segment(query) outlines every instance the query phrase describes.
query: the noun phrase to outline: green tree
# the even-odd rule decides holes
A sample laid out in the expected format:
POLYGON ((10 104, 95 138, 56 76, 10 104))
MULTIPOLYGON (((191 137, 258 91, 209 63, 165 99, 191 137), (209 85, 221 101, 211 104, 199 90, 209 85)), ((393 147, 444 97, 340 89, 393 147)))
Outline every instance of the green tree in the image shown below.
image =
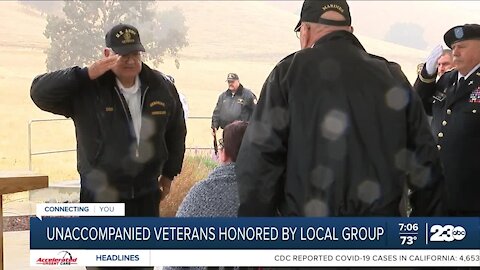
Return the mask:
POLYGON ((94 60, 102 58, 102 50, 105 46, 104 35, 113 26, 119 23, 125 23, 133 25, 139 29, 143 45, 147 51, 144 57, 145 61, 152 61, 154 65, 162 63, 165 55, 177 56, 177 52, 188 45, 186 37, 188 29, 185 24, 185 17, 179 8, 162 11, 156 10, 156 2, 150 1, 121 1, 115 0, 89 1, 76 0, 72 1, 64 1, 63 16, 48 15, 46 28, 44 34, 50 41, 50 47, 46 50, 47 56, 46 63, 47 69, 51 71, 76 65, 90 65, 94 60))

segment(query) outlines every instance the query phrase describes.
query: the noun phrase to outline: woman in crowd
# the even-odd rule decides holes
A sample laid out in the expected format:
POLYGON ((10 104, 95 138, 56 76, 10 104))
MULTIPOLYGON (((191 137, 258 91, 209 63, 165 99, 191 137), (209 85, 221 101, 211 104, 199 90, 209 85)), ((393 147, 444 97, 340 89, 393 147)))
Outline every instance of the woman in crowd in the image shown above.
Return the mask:
POLYGON ((238 152, 247 126, 247 122, 241 121, 235 121, 225 127, 222 138, 219 142, 220 147, 219 156, 220 165, 213 170, 206 179, 200 181, 193 186, 181 204, 176 215, 178 217, 236 217, 239 204, 238 193, 235 171, 235 164, 238 152))

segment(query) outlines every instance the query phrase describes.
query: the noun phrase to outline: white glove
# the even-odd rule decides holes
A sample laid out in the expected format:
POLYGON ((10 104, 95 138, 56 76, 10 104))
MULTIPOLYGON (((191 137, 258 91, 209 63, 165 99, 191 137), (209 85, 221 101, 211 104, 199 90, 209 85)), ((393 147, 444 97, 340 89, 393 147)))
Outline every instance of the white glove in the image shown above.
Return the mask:
POLYGON ((443 52, 443 48, 442 45, 437 45, 432 51, 426 60, 426 65, 425 63, 426 70, 429 75, 433 75, 436 73, 437 69, 437 62, 438 60, 441 56, 443 52))

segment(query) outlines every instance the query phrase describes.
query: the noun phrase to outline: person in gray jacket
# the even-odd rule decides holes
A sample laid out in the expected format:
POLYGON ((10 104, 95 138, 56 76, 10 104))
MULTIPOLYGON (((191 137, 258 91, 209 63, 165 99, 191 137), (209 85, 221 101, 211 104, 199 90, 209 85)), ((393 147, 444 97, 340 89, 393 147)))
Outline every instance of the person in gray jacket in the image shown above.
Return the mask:
POLYGON ((256 105, 257 98, 250 89, 245 88, 239 81, 239 76, 235 73, 230 73, 227 75, 228 89, 220 94, 215 108, 213 112, 211 128, 212 128, 212 134, 215 138, 217 129, 222 128, 236 120, 249 121, 256 105))
POLYGON ((237 216, 237 210, 239 205, 237 185, 235 173, 235 164, 237 156, 247 125, 245 121, 236 121, 226 126, 223 132, 223 137, 220 141, 219 158, 222 164, 213 170, 207 178, 195 184, 184 199, 179 208, 176 215, 178 217, 233 217, 237 216))

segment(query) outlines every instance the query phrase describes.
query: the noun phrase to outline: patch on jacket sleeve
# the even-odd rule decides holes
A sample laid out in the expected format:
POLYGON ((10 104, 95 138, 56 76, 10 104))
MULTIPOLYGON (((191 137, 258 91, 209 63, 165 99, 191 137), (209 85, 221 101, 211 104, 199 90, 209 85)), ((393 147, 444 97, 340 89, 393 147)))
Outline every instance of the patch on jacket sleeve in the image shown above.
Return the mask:
POLYGON ((417 65, 417 75, 420 75, 422 70, 423 70, 423 66, 424 68, 425 63, 421 63, 417 65))

